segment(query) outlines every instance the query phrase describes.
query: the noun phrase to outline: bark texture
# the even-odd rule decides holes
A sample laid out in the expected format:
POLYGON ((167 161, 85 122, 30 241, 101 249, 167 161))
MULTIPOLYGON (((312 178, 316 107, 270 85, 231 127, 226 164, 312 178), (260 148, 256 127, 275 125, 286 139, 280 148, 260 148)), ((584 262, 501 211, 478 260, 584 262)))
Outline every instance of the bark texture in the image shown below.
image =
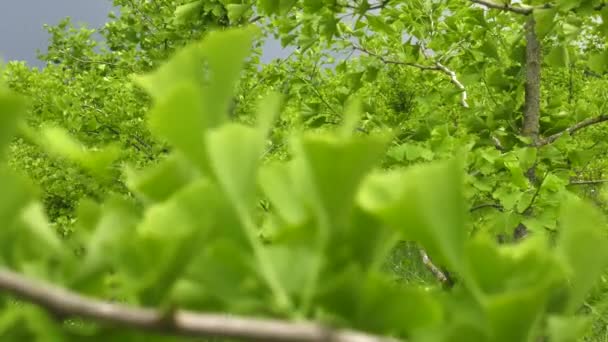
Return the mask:
POLYGON ((539 138, 540 116, 540 99, 541 65, 541 47, 535 29, 535 21, 533 15, 529 15, 525 26, 526 32, 526 70, 525 93, 525 99, 522 130, 522 135, 531 138, 534 145, 538 143, 539 138))

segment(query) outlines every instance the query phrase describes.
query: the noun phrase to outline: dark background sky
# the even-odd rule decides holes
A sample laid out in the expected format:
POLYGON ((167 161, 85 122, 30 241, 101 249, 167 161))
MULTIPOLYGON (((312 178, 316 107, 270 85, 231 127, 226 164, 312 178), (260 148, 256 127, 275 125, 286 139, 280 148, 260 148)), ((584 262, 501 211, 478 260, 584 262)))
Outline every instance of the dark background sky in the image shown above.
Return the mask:
MULTIPOLYGON (((49 36, 42 26, 45 24, 55 25, 66 16, 71 17, 74 23, 86 23, 89 28, 99 28, 107 21, 107 15, 111 9, 111 0, 0 0, 0 59, 5 61, 12 60, 26 60, 30 65, 41 66, 40 62, 36 60, 36 48, 45 51, 49 36)), ((265 47, 263 60, 267 61, 273 58, 286 55, 277 41, 268 41, 265 47)))

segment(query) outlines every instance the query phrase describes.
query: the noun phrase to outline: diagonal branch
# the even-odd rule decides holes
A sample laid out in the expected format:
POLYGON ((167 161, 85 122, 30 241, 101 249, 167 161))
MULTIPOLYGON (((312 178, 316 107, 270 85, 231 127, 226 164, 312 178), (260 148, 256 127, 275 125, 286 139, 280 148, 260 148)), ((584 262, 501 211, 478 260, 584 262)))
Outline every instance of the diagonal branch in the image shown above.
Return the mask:
POLYGON ((510 4, 497 3, 493 1, 489 0, 469 0, 472 2, 489 8, 503 10, 525 15, 532 13, 534 9, 534 7, 523 5, 520 7, 516 7, 510 4))
POLYGON ((439 62, 434 63, 437 67, 437 68, 450 77, 450 79, 451 83, 455 85, 460 91, 461 89, 461 105, 466 108, 470 108, 469 107, 467 100, 467 94, 466 89, 462 83, 458 80, 456 73, 439 62))
POLYGON ((608 114, 604 114, 583 120, 568 128, 560 132, 554 134, 539 141, 536 145, 539 146, 543 146, 551 143, 558 139, 563 135, 567 133, 571 135, 575 133, 579 130, 592 125, 606 121, 608 121, 608 114))
MULTIPOLYGON (((514 6, 510 4, 504 4, 495 2, 491 0, 469 0, 472 2, 489 8, 512 12, 518 14, 527 15, 531 14, 534 10, 541 9, 547 9, 554 8, 555 5, 551 3, 547 3, 542 5, 534 6, 524 5, 520 4, 520 6, 514 6)), ((604 2, 594 7, 593 6, 593 10, 598 11, 602 10, 606 6, 608 6, 608 3, 604 2)))
POLYGON ((567 185, 590 185, 599 184, 608 183, 608 179, 599 179, 595 180, 571 180, 569 184, 567 185))
POLYGON ((369 55, 377 58, 384 63, 387 64, 401 65, 414 67, 423 70, 439 70, 437 66, 432 66, 426 65, 410 62, 399 61, 391 60, 379 54, 370 51, 364 48, 353 43, 353 48, 362 52, 369 55))
MULTIPOLYGON (((463 84, 459 81, 455 72, 448 68, 440 62, 434 62, 434 65, 425 65, 417 63, 408 62, 391 60, 383 56, 376 53, 370 51, 360 46, 356 45, 352 43, 353 48, 369 55, 377 58, 384 63, 387 64, 401 65, 413 67, 423 70, 427 70, 436 71, 446 74, 450 77, 450 82, 456 86, 461 92, 461 105, 466 108, 470 108, 467 101, 467 94, 466 89, 463 84)), ((425 58, 429 59, 429 57, 425 54, 425 58)), ((420 48, 424 51, 424 46, 420 48)))
MULTIPOLYGON (((462 83, 458 79, 456 73, 445 66, 438 61, 435 61, 436 70, 438 70, 450 77, 450 81, 461 91, 461 105, 466 108, 469 108, 467 101, 467 94, 466 89, 462 83)), ((427 53, 426 48, 422 43, 419 43, 420 50, 425 58, 426 60, 431 59, 427 53)))
POLYGON ((423 263, 428 270, 434 275, 436 279, 446 287, 450 288, 454 285, 454 281, 451 278, 447 272, 445 272, 435 265, 428 255, 424 249, 420 248, 419 251, 423 263))
POLYGON ((167 313, 153 309, 138 308, 90 299, 56 286, 41 284, 18 273, 0 268, 0 290, 15 295, 40 306, 59 317, 76 316, 125 327, 176 335, 187 336, 230 338, 277 342, 398 342, 396 340, 349 330, 333 330, 320 325, 308 322, 290 322, 277 320, 249 318, 218 314, 199 313, 188 311, 175 311, 167 313))
POLYGON ((494 208, 502 212, 504 209, 501 204, 495 203, 484 203, 471 207, 469 210, 469 212, 473 212, 484 208, 494 208))

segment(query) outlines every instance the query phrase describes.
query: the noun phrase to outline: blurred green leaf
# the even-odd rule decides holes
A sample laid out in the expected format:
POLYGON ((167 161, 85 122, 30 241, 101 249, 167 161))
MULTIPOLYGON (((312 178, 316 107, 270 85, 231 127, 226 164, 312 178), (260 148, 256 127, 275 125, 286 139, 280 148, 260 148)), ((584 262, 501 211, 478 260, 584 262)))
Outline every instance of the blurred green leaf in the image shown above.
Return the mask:
POLYGON ((605 218, 594 208, 578 199, 570 198, 562 209, 559 222, 561 233, 557 243, 557 253, 563 260, 568 269, 570 290, 570 296, 564 313, 573 313, 583 302, 589 291, 595 284, 599 276, 608 265, 608 242, 605 231, 606 223, 605 218))
POLYGON ((433 258, 457 272, 463 271, 462 266, 465 240, 467 233, 465 227, 465 205, 462 186, 462 173, 458 161, 453 160, 448 162, 436 162, 430 165, 416 166, 404 171, 371 175, 363 185, 358 196, 358 203, 366 210, 380 216, 385 222, 403 233, 404 238, 418 241, 433 258))

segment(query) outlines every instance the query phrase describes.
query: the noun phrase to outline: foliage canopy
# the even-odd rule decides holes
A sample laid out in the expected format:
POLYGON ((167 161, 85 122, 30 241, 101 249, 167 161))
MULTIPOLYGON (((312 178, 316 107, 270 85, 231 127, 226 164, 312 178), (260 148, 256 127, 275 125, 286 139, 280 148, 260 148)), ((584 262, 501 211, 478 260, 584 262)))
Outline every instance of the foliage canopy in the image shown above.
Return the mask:
MULTIPOLYGON (((368 2, 296 1, 219 2, 198 0, 178 2, 116 1, 122 12, 102 29, 105 45, 98 51, 90 30, 73 28, 67 20, 49 30, 52 36, 44 70, 34 70, 14 61, 6 66, 0 91, 0 147, 7 157, 1 169, 0 229, 0 261, 2 267, 99 299, 159 309, 170 330, 179 334, 178 309, 319 322, 413 341, 577 341, 598 325, 595 317, 581 313, 581 307, 602 307, 608 258, 601 172, 605 164, 605 134, 608 55, 606 51, 608 6, 599 1, 509 2, 438 0, 368 2), (415 242, 429 271, 411 267, 401 283, 387 264, 403 240, 415 242), (268 33, 298 47, 290 58, 261 66, 255 47, 268 33), (582 188, 595 190, 596 207, 585 202, 582 188), (599 168, 599 178, 584 179, 599 168)), ((94 322, 57 321, 39 307, 0 297, 0 335, 9 340, 120 340, 176 338, 147 335, 94 322)), ((60 312, 29 292, 13 288, 12 292, 63 316, 83 316, 79 310, 60 312)), ((0 289, 8 289, 9 273, 0 279, 0 289)))

